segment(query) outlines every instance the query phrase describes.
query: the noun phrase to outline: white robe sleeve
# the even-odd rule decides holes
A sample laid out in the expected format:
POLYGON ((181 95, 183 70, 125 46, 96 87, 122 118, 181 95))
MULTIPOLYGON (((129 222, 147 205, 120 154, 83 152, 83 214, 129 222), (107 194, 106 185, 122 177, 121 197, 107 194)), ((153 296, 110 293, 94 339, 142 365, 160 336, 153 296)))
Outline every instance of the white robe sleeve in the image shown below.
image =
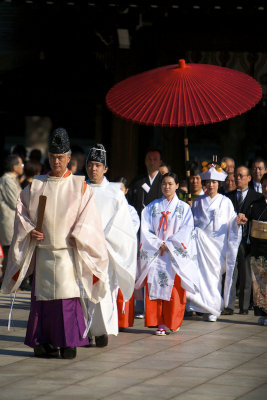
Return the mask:
POLYGON ((35 227, 35 226, 30 219, 28 211, 29 199, 30 196, 29 191, 29 185, 21 192, 17 202, 17 206, 14 225, 14 232, 9 252, 8 262, 3 282, 0 290, 4 293, 9 293, 14 292, 17 290, 25 276, 29 268, 31 261, 37 242, 36 240, 31 239, 30 233, 35 227), (18 273, 20 271, 16 281, 13 279, 14 275, 18 273))
POLYGON ((124 301, 128 301, 131 297, 133 293, 136 274, 137 250, 137 240, 128 207, 128 204, 121 190, 118 195, 118 199, 117 208, 114 213, 113 217, 109 222, 105 229, 105 235, 109 257, 110 266, 114 269, 119 287, 121 290, 123 295, 124 301))
MULTIPOLYGON (((193 219, 190 207, 185 202, 179 207, 183 210, 181 215, 177 219, 177 226, 174 233, 165 240, 164 241, 169 251, 169 260, 168 264, 174 272, 181 277, 181 284, 183 288, 194 293, 198 290, 198 280, 195 239, 193 219)), ((163 240, 156 235, 153 223, 153 211, 154 201, 142 211, 140 260, 140 269, 137 276, 136 290, 144 285, 145 279, 155 261, 161 255, 160 247, 163 241, 163 240)))
POLYGON ((153 203, 151 203, 143 209, 141 216, 141 232, 140 245, 138 265, 135 288, 138 289, 144 286, 146 277, 148 273, 151 264, 153 260, 157 257, 159 253, 159 249, 163 241, 155 234, 152 221, 152 211, 153 203))
POLYGON ((140 219, 138 214, 135 208, 132 206, 128 204, 128 207, 131 217, 135 232, 137 235, 140 225, 140 219))
POLYGON ((197 255, 195 239, 194 224, 192 212, 190 207, 186 204, 184 204, 184 210, 183 219, 179 230, 169 237, 165 242, 171 254, 172 259, 173 263, 173 268, 177 274, 181 279, 181 286, 186 290, 192 293, 194 293, 198 291, 199 282, 198 277, 198 272, 197 255))
POLYGON ((83 196, 78 216, 73 230, 71 234, 75 239, 77 246, 75 250, 76 268, 79 279, 81 283, 81 297, 83 294, 83 290, 91 302, 97 303, 104 298, 106 291, 106 284, 108 272, 108 256, 104 234, 101 220, 95 201, 93 191, 88 185, 87 188, 83 196), (98 278, 97 282, 93 284, 93 275, 98 278))

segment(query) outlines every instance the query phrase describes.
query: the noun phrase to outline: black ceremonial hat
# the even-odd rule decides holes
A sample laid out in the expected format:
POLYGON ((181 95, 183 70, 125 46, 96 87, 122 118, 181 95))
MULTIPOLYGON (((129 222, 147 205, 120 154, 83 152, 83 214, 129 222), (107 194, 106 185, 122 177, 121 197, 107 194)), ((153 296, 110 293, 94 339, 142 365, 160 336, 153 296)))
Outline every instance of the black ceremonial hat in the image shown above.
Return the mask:
POLYGON ((105 147, 101 144, 97 143, 89 148, 89 150, 86 163, 87 162, 88 164, 88 161, 94 161, 98 162, 103 163, 106 168, 107 164, 107 160, 105 147))
POLYGON ((69 137, 67 131, 63 128, 56 128, 50 135, 48 141, 48 152, 55 154, 61 154, 66 153, 71 150, 70 149, 70 144, 69 137))

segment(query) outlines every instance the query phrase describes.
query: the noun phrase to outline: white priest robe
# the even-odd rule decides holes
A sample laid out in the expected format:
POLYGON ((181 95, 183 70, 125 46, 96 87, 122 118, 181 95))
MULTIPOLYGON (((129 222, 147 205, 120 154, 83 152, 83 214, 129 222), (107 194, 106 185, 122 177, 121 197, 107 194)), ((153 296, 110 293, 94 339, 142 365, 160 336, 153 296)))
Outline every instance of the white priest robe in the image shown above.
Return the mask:
POLYGON ((141 221, 140 258, 140 268, 137 275, 136 290, 144 285, 146 276, 147 278, 150 299, 160 299, 169 301, 170 299, 176 273, 181 279, 181 286, 187 291, 194 293, 198 290, 198 278, 196 256, 196 250, 193 219, 192 213, 189 205, 178 199, 176 193, 174 197, 170 202, 164 197, 155 200, 145 207, 142 212, 141 221), (161 253, 160 246, 164 241, 169 251, 161 253))
POLYGON ((135 233, 137 234, 140 227, 140 219, 138 214, 135 208, 129 204, 128 203, 128 207, 130 214, 134 229, 135 233))
POLYGON ((121 189, 120 183, 111 183, 104 177, 103 181, 99 184, 93 184, 88 181, 89 186, 93 189, 98 209, 102 220, 102 224, 106 241, 109 258, 107 293, 100 303, 95 306, 91 304, 91 310, 92 320, 89 333, 93 336, 100 336, 104 334, 109 334, 118 335, 118 329, 117 292, 119 287, 122 293, 124 301, 128 301, 131 297, 133 293, 136 274, 137 244, 136 234, 134 230, 129 210, 127 201, 121 189))
POLYGON ((30 266, 32 271, 35 266, 36 279, 35 292, 36 299, 44 301, 48 300, 65 299, 77 297, 89 299, 95 303, 99 302, 104 297, 106 290, 108 259, 107 251, 99 214, 94 199, 93 191, 87 185, 84 193, 84 177, 74 176, 68 171, 67 177, 58 178, 48 175, 41 175, 34 178, 32 184, 24 189, 18 199, 15 222, 14 234, 10 250, 7 269, 1 289, 5 293, 13 292, 18 289, 30 266), (38 241, 31 238, 30 232, 36 227, 39 195, 46 195, 47 199, 43 223, 44 241, 38 241), (77 248, 72 248, 69 243, 69 237, 75 238, 77 248), (93 286, 93 274, 100 280, 93 286), (18 278, 14 280, 15 273, 18 278))
POLYGON ((208 313, 212 314, 216 316, 220 315, 222 309, 228 305, 230 291, 232 283, 232 277, 242 232, 241 228, 238 227, 236 220, 236 214, 231 201, 225 196, 218 194, 212 198, 207 195, 202 196, 195 200, 192 208, 194 219, 196 235, 199 272, 200 292, 195 294, 187 293, 187 299, 188 301, 187 306, 191 310, 208 313), (222 290, 222 276, 225 272, 224 299, 221 294, 222 290))

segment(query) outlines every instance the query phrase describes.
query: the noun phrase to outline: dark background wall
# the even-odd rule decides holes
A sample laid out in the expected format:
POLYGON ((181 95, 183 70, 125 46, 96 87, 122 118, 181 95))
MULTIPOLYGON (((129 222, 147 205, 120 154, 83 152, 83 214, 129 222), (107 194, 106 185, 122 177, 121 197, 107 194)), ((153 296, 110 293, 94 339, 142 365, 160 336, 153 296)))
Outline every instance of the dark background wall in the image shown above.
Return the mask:
POLYGON ((30 139, 31 135, 44 133, 58 126, 64 126, 68 130, 73 144, 79 144, 85 149, 96 140, 104 143, 109 150, 110 178, 123 174, 131 178, 142 171, 144 154, 147 147, 156 145, 162 149, 165 161, 171 164, 179 173, 184 173, 183 129, 163 129, 137 126, 112 116, 105 104, 105 95, 114 84, 131 75, 164 65, 173 64, 183 57, 189 62, 216 64, 242 70, 259 80, 263 88, 264 98, 254 109, 239 117, 217 124, 188 129, 190 144, 190 155, 192 159, 210 158, 212 154, 233 156, 239 163, 249 161, 257 154, 266 155, 266 132, 267 36, 266 26, 267 8, 266 1, 210 1, 171 0, 157 1, 118 1, 11 0, 0 2, 0 120, 2 156, 16 142, 23 142, 29 147, 33 145, 30 139), (118 36, 118 29, 126 29, 129 34, 129 48, 122 48, 118 36))

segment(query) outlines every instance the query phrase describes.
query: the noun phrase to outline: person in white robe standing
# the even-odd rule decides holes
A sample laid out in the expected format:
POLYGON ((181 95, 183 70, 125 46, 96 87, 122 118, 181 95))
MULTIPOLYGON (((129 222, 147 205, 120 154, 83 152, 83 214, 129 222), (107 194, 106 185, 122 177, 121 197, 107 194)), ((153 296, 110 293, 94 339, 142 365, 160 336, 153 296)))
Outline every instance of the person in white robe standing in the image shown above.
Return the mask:
POLYGON ((237 253, 241 237, 241 230, 238 225, 246 223, 241 217, 237 217, 231 201, 226 197, 218 193, 219 184, 224 181, 227 175, 216 163, 209 163, 209 168, 201 174, 201 178, 204 182, 206 187, 207 193, 194 201, 192 208, 196 233, 197 253, 199 268, 199 273, 200 291, 194 294, 188 293, 187 298, 188 302, 188 306, 190 310, 204 313, 203 319, 211 322, 215 322, 220 314, 224 306, 227 307, 237 253), (225 272, 224 294, 222 298, 222 277, 225 272))
MULTIPOLYGON (((119 289, 117 298, 118 314, 119 331, 124 331, 125 328, 131 327, 134 325, 135 297, 136 292, 135 291, 130 300, 126 302, 124 301, 122 293, 120 289, 119 289)), ((128 203, 128 207, 135 232, 137 236, 137 247, 139 242, 138 237, 138 233, 140 226, 140 219, 138 214, 135 208, 128 203)), ((129 189, 128 186, 128 182, 127 178, 123 177, 118 177, 113 181, 121 183, 121 189, 125 196, 127 195, 129 189)))
MULTIPOLYGON (((133 206, 128 203, 128 207, 135 232, 138 233, 140 226, 140 219, 138 214, 136 210, 133 206)), ((122 176, 115 179, 114 182, 120 183, 121 185, 121 189, 124 195, 125 195, 126 197, 129 190, 128 179, 122 176)))
POLYGON ((94 192, 97 206, 100 213, 109 256, 108 279, 108 289, 104 298, 99 304, 95 305, 91 302, 91 316, 90 337, 94 336, 95 340, 96 346, 101 347, 108 345, 108 335, 118 335, 118 329, 117 294, 120 287, 125 302, 131 298, 133 293, 136 274, 137 241, 128 206, 128 204, 122 191, 120 183, 111 183, 106 179, 105 174, 108 170, 107 163, 106 150, 102 144, 96 144, 90 147, 86 162, 86 168, 89 179, 88 183, 94 192))
POLYGON ((142 210, 140 248, 140 268, 137 274, 136 289, 146 285, 145 318, 145 326, 152 327, 157 327, 155 334, 159 336, 166 335, 166 326, 172 331, 178 331, 183 321, 186 299, 186 290, 193 294, 198 291, 198 279, 193 217, 190 206, 177 198, 176 191, 178 187, 178 179, 175 173, 167 173, 162 178, 161 188, 162 186, 163 197, 152 202, 142 210))
POLYGON ((16 210, 14 233, 10 249, 7 269, 1 289, 3 293, 11 293, 16 292, 27 273, 34 272, 31 301, 31 308, 26 333, 25 344, 33 348, 35 356, 40 357, 62 356, 62 358, 71 359, 76 357, 76 347, 89 345, 87 334, 88 314, 84 306, 85 302, 88 298, 93 302, 97 303, 103 298, 106 292, 106 284, 108 273, 108 255, 100 216, 97 209, 92 189, 86 185, 84 176, 73 176, 67 167, 71 157, 71 152, 68 134, 64 128, 57 128, 50 134, 48 144, 48 153, 51 170, 48 174, 35 176, 31 184, 22 191, 19 197, 16 210), (42 227, 40 223, 39 210, 40 198, 46 200, 42 227), (97 280, 94 285, 94 276, 97 280))

